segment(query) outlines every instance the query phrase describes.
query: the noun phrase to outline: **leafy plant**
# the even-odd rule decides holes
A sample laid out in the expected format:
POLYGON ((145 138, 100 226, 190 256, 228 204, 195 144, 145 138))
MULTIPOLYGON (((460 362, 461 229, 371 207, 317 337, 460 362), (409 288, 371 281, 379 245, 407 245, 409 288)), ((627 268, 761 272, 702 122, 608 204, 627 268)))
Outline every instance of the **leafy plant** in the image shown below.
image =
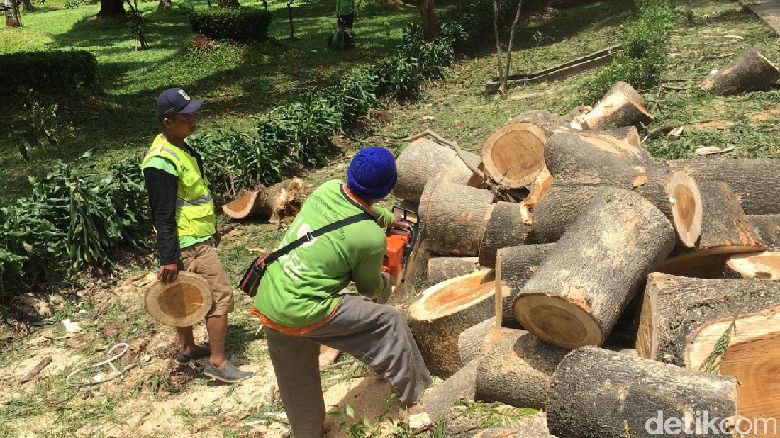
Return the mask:
POLYGON ((52 148, 59 149, 60 137, 60 129, 57 116, 57 103, 49 106, 42 105, 35 97, 33 90, 29 88, 25 95, 25 102, 21 111, 15 115, 12 121, 12 132, 8 133, 9 138, 15 138, 18 142, 18 148, 22 157, 27 161, 31 160, 28 153, 30 149, 39 148, 44 151, 44 156, 49 157, 52 148))
POLYGON ((213 39, 227 39, 242 42, 264 41, 268 39, 267 32, 272 18, 272 14, 264 10, 248 8, 238 9, 217 9, 191 13, 189 17, 190 25, 193 31, 213 39))
POLYGON ((0 55, 0 71, 5 72, 0 77, 0 94, 13 94, 31 89, 41 92, 60 92, 84 86, 91 86, 95 84, 97 65, 97 61, 94 55, 88 51, 76 50, 66 51, 39 51, 19 52, 0 55))

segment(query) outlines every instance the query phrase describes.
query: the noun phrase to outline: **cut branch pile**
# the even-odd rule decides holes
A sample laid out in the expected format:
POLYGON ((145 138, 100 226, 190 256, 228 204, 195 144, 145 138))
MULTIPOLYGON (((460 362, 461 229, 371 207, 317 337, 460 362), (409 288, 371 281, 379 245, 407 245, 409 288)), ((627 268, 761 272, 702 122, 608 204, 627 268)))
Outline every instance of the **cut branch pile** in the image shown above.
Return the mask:
POLYGON ((550 434, 560 437, 674 436, 654 426, 658 414, 683 419, 699 411, 729 419, 731 428, 744 417, 780 417, 779 373, 760 371, 776 362, 780 336, 780 252, 780 204, 773 199, 780 190, 780 168, 771 160, 680 160, 658 164, 642 146, 637 130, 651 119, 642 96, 625 83, 617 83, 594 108, 578 108, 565 117, 538 110, 520 114, 488 136, 478 156, 436 136, 432 140, 417 138, 398 158, 399 182, 405 180, 395 194, 417 206, 421 225, 420 264, 414 267, 421 292, 409 308, 410 325, 430 372, 446 380, 423 398, 435 406, 431 419, 440 421, 451 404, 463 397, 545 410, 550 434))

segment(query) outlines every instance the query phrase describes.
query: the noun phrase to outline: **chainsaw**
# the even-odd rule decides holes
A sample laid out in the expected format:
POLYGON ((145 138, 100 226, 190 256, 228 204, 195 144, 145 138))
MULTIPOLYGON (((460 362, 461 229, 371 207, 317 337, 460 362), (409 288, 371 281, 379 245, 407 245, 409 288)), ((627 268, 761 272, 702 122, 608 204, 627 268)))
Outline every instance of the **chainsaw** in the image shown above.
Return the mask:
MULTIPOLYGON (((382 270, 388 273, 391 278, 391 290, 405 281, 407 274, 409 261, 418 239, 418 220, 417 213, 411 210, 396 206, 393 209, 393 215, 398 210, 403 212, 403 217, 399 220, 393 223, 386 231, 386 250, 382 264, 382 270)), ((389 297, 389 293, 384 300, 389 297)), ((381 298, 378 302, 382 302, 381 298)))

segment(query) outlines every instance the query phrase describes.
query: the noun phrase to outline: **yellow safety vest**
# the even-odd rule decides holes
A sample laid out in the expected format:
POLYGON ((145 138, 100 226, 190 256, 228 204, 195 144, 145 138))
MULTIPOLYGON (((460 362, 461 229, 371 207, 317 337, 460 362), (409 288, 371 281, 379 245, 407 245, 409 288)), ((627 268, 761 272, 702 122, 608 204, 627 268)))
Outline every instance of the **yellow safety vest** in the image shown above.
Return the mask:
POLYGON ((178 173, 178 184, 175 216, 179 236, 187 236, 204 237, 213 235, 216 231, 215 224, 215 210, 212 195, 208 188, 209 182, 206 176, 200 174, 197 160, 188 153, 164 140, 160 134, 154 140, 142 163, 141 168, 153 157, 159 156, 167 159, 174 164, 178 173))

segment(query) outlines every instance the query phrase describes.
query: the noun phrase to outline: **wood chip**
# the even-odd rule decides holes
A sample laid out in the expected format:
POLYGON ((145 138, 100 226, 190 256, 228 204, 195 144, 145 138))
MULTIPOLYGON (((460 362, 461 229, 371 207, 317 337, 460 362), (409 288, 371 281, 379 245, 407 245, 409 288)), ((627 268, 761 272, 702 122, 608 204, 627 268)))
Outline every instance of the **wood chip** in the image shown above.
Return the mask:
POLYGON ((645 185, 647 181, 647 176, 643 175, 639 175, 634 179, 633 183, 633 187, 637 187, 645 185))

